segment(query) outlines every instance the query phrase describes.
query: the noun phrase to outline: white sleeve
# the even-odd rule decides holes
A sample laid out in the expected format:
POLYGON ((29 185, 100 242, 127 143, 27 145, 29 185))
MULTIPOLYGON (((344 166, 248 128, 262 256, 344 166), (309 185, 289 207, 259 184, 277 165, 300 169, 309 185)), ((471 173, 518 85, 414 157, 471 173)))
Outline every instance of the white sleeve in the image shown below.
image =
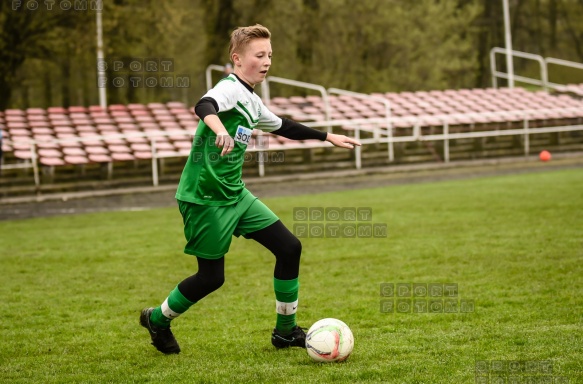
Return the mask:
POLYGON ((282 125, 282 119, 269 110, 262 102, 261 105, 261 117, 260 115, 257 128, 265 132, 271 132, 279 129, 282 125))
POLYGON ((233 109, 236 105, 238 98, 238 92, 236 84, 232 81, 227 78, 222 80, 213 88, 206 93, 203 97, 211 97, 217 102, 219 109, 217 112, 222 112, 227 111, 233 109))

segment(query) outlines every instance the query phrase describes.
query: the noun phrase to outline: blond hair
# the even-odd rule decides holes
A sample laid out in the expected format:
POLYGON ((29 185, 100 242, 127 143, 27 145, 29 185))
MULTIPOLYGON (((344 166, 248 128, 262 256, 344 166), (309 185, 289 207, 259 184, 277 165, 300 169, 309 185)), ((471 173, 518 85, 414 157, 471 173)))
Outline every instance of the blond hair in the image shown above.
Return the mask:
POLYGON ((244 27, 240 27, 234 30, 231 34, 229 49, 229 56, 231 60, 234 53, 241 53, 247 46, 252 40, 262 38, 270 39, 271 35, 270 31, 265 27, 259 24, 252 26, 244 27))

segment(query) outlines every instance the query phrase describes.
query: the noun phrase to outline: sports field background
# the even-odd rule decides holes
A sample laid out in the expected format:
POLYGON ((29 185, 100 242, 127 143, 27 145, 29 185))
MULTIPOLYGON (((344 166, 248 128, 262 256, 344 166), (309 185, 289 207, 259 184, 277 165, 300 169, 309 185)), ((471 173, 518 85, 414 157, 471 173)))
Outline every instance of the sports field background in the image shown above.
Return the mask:
POLYGON ((0 222, 1 328, 0 381, 14 383, 132 383, 307 382, 474 383, 484 361, 551 363, 551 374, 520 372, 520 378, 536 376, 568 379, 570 383, 583 383, 582 305, 583 301, 583 170, 578 169, 379 188, 294 197, 263 199, 291 229, 294 207, 371 207, 373 223, 387 223, 387 238, 303 238, 299 323, 306 328, 322 317, 336 317, 346 322, 354 332, 356 342, 353 354, 345 363, 326 365, 312 363, 302 349, 275 350, 268 341, 275 318, 272 285, 273 256, 252 241, 235 240, 226 261, 226 284, 173 323, 173 330, 184 352, 177 356, 164 356, 150 346, 147 332, 137 324, 141 308, 159 304, 178 281, 196 271, 194 258, 184 255, 181 219, 176 207, 145 211, 104 213, 0 222), (474 300, 475 310, 469 313, 383 313, 381 290, 382 283, 457 283, 459 298, 474 300))

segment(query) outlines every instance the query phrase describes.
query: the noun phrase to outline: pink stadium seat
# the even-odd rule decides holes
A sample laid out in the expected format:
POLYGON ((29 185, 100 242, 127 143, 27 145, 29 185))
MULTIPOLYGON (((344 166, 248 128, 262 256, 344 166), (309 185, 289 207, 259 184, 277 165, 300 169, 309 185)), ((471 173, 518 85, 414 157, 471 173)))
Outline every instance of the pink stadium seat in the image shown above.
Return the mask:
POLYGON ((119 129, 123 132, 132 132, 139 131, 140 129, 138 125, 132 123, 130 124, 125 123, 121 124, 118 124, 119 129))
POLYGON ((188 115, 194 116, 194 113, 192 113, 186 108, 178 108, 174 107, 169 109, 169 112, 173 115, 187 114, 188 115))
POLYGON ((1 147, 3 152, 11 152, 13 151, 13 147, 4 140, 2 141, 2 145, 1 147))
POLYGON ((131 111, 140 110, 147 110, 147 108, 145 105, 141 104, 133 103, 131 103, 127 105, 127 109, 131 111))
POLYGON ((5 117, 12 116, 24 116, 25 114, 26 113, 22 110, 16 109, 6 109, 4 112, 5 117))
POLYGON ((133 143, 129 145, 133 152, 142 152, 151 151, 151 148, 149 144, 143 143, 133 143))
POLYGON ((126 145, 114 144, 110 144, 112 145, 108 145, 108 150, 112 153, 130 153, 131 151, 130 147, 129 147, 126 145))
POLYGON ((87 108, 83 106, 70 106, 69 108, 69 112, 72 113, 85 113, 87 112, 87 108))
POLYGON ((179 152, 171 150, 161 150, 157 152, 157 157, 178 157, 182 155, 179 152))
POLYGON ((94 136, 97 135, 97 130, 94 126, 90 125, 78 125, 74 128, 76 128, 76 130, 79 134, 84 133, 91 133, 93 137, 94 136))
POLYGON ((56 134, 67 133, 74 133, 75 131, 76 130, 72 127, 68 126, 55 126, 54 125, 53 130, 56 134))
POLYGON ((55 157, 46 157, 40 156, 39 159, 40 164, 47 166, 60 166, 65 165, 65 163, 61 158, 55 157))
POLYGON ((23 123, 27 122, 27 120, 25 116, 17 115, 7 115, 5 119, 5 120, 7 123, 14 122, 19 122, 23 123))
POLYGON ((104 138, 104 142, 108 145, 124 145, 126 144, 126 140, 121 138, 104 138))
POLYGON ((149 116, 150 114, 149 110, 145 109, 132 109, 131 111, 131 115, 134 116, 149 116))
POLYGON ((126 105, 120 104, 111 104, 113 105, 109 105, 108 108, 109 111, 127 111, 128 109, 126 105))
POLYGON ((269 101, 273 104, 278 105, 284 105, 288 103, 289 103, 288 99, 284 97, 274 97, 269 101))
POLYGON ((24 160, 28 160, 32 159, 32 154, 30 150, 15 150, 13 153, 13 154, 16 158, 24 160))
POLYGON ((166 121, 160 123, 160 129, 161 127, 164 131, 173 130, 180 130, 181 128, 180 124, 178 122, 174 121, 166 121))
POLYGON ((175 147, 174 145, 168 142, 157 142, 156 145, 156 149, 158 152, 165 151, 174 151, 175 147))
POLYGON ((114 120, 108 117, 94 117, 94 120, 95 124, 114 124, 115 122, 114 120))
POLYGON ((75 165, 79 165, 86 164, 90 161, 84 156, 70 155, 72 156, 65 156, 64 159, 65 163, 75 165))
POLYGON ((128 153, 124 153, 118 152, 120 153, 111 153, 111 156, 112 160, 117 161, 126 161, 135 160, 135 158, 132 154, 128 153))
POLYGON ((103 154, 89 154, 88 157, 89 161, 93 162, 102 163, 108 163, 112 161, 112 159, 109 155, 103 154))
MULTIPOLYGON (((168 136, 168 139, 173 142, 180 141, 185 141, 192 142, 193 138, 192 135, 184 134, 173 134, 168 136)), ((171 130, 174 132, 179 132, 181 131, 171 130)))
POLYGON ((108 154, 109 152, 105 147, 99 146, 85 146, 84 148, 86 153, 89 154, 97 154, 101 155, 104 154, 108 154))
POLYGON ((46 122, 40 121, 33 121, 28 123, 30 128, 33 132, 42 130, 46 130, 52 133, 54 131, 46 122))
POLYGON ((152 116, 148 115, 145 115, 141 116, 137 116, 135 117, 135 121, 139 123, 154 123, 155 121, 155 120, 152 116))
POLYGON ((118 126, 113 124, 98 124, 97 127, 96 127, 99 132, 104 135, 107 134, 115 133, 119 132, 118 126))
POLYGON ((89 115, 93 118, 109 118, 110 114, 106 111, 98 110, 100 111, 90 111, 89 115))
POLYGON ((48 119, 46 115, 42 114, 30 114, 25 118, 30 122, 37 121, 48 122, 48 119))
POLYGON ((186 105, 184 103, 180 102, 167 102, 166 105, 169 108, 186 108, 186 105))
POLYGON ((134 123, 135 121, 133 117, 127 116, 114 116, 114 121, 119 124, 120 123, 134 123))
POLYGON ((55 148, 59 148, 59 145, 53 141, 43 141, 37 143, 37 147, 40 149, 47 148, 45 149, 55 148))
POLYGON ((90 117, 87 113, 73 112, 69 114, 69 117, 72 119, 87 119, 90 117))
POLYGON ((7 129, 9 133, 13 136, 24 136, 28 137, 31 136, 31 131, 25 127, 19 128, 21 127, 17 128, 11 127, 11 125, 8 125, 7 129))
POLYGON ((136 159, 151 159, 152 157, 152 153, 150 152, 134 152, 134 154, 133 154, 136 159))
POLYGON ((71 119, 72 123, 72 125, 93 125, 94 123, 92 119, 77 119, 73 118, 75 119, 71 119))
POLYGON ((159 115, 169 115, 171 114, 169 109, 163 108, 165 109, 160 108, 150 109, 151 112, 154 116, 159 115))
POLYGON ((130 111, 128 110, 113 110, 108 112, 111 117, 130 117, 131 115, 130 111))
POLYGON ((26 111, 26 112, 29 116, 30 119, 30 116, 42 116, 46 115, 46 110, 41 108, 28 108, 26 111))
POLYGON ((92 146, 102 146, 103 144, 102 140, 98 139, 84 139, 81 143, 83 147, 92 146))
POLYGON ((138 124, 140 128, 145 131, 160 130, 160 125, 154 122, 142 122, 138 124))
POLYGON ((175 141, 171 144, 173 144, 175 148, 179 149, 190 150, 192 146, 192 141, 175 141))
POLYGON ((70 119, 51 119, 50 124, 52 126, 71 126, 73 125, 70 119))
POLYGON ((130 136, 125 138, 126 141, 131 144, 135 144, 148 143, 149 141, 148 139, 142 136, 130 136))
POLYGON ((40 157, 51 158, 59 158, 62 156, 61 151, 54 149, 39 149, 38 152, 37 152, 40 157))
POLYGON ((70 147, 66 148, 62 148, 62 153, 66 156, 81 156, 85 157, 86 156, 86 152, 83 149, 79 148, 70 147))
POLYGON ((67 114, 68 112, 65 108, 61 107, 50 107, 46 109, 49 114, 67 114))
POLYGON ((38 141, 39 142, 48 142, 53 141, 55 140, 55 136, 48 134, 50 135, 42 134, 38 134, 33 136, 34 140, 38 141))
POLYGON ((158 122, 174 122, 176 121, 174 117, 171 115, 156 115, 155 118, 158 122))
POLYGON ((288 98, 289 102, 293 103, 294 104, 304 104, 308 103, 307 99, 305 97, 301 96, 292 96, 288 98))

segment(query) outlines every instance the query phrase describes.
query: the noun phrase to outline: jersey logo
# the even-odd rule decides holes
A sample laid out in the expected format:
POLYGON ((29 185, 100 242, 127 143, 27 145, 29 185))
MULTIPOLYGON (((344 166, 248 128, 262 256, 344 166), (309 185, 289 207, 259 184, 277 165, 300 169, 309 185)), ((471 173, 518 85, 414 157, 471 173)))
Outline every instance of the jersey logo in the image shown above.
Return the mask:
POLYGON ((246 146, 249 144, 251 138, 252 132, 252 130, 244 127, 242 126, 238 126, 234 140, 246 146))

